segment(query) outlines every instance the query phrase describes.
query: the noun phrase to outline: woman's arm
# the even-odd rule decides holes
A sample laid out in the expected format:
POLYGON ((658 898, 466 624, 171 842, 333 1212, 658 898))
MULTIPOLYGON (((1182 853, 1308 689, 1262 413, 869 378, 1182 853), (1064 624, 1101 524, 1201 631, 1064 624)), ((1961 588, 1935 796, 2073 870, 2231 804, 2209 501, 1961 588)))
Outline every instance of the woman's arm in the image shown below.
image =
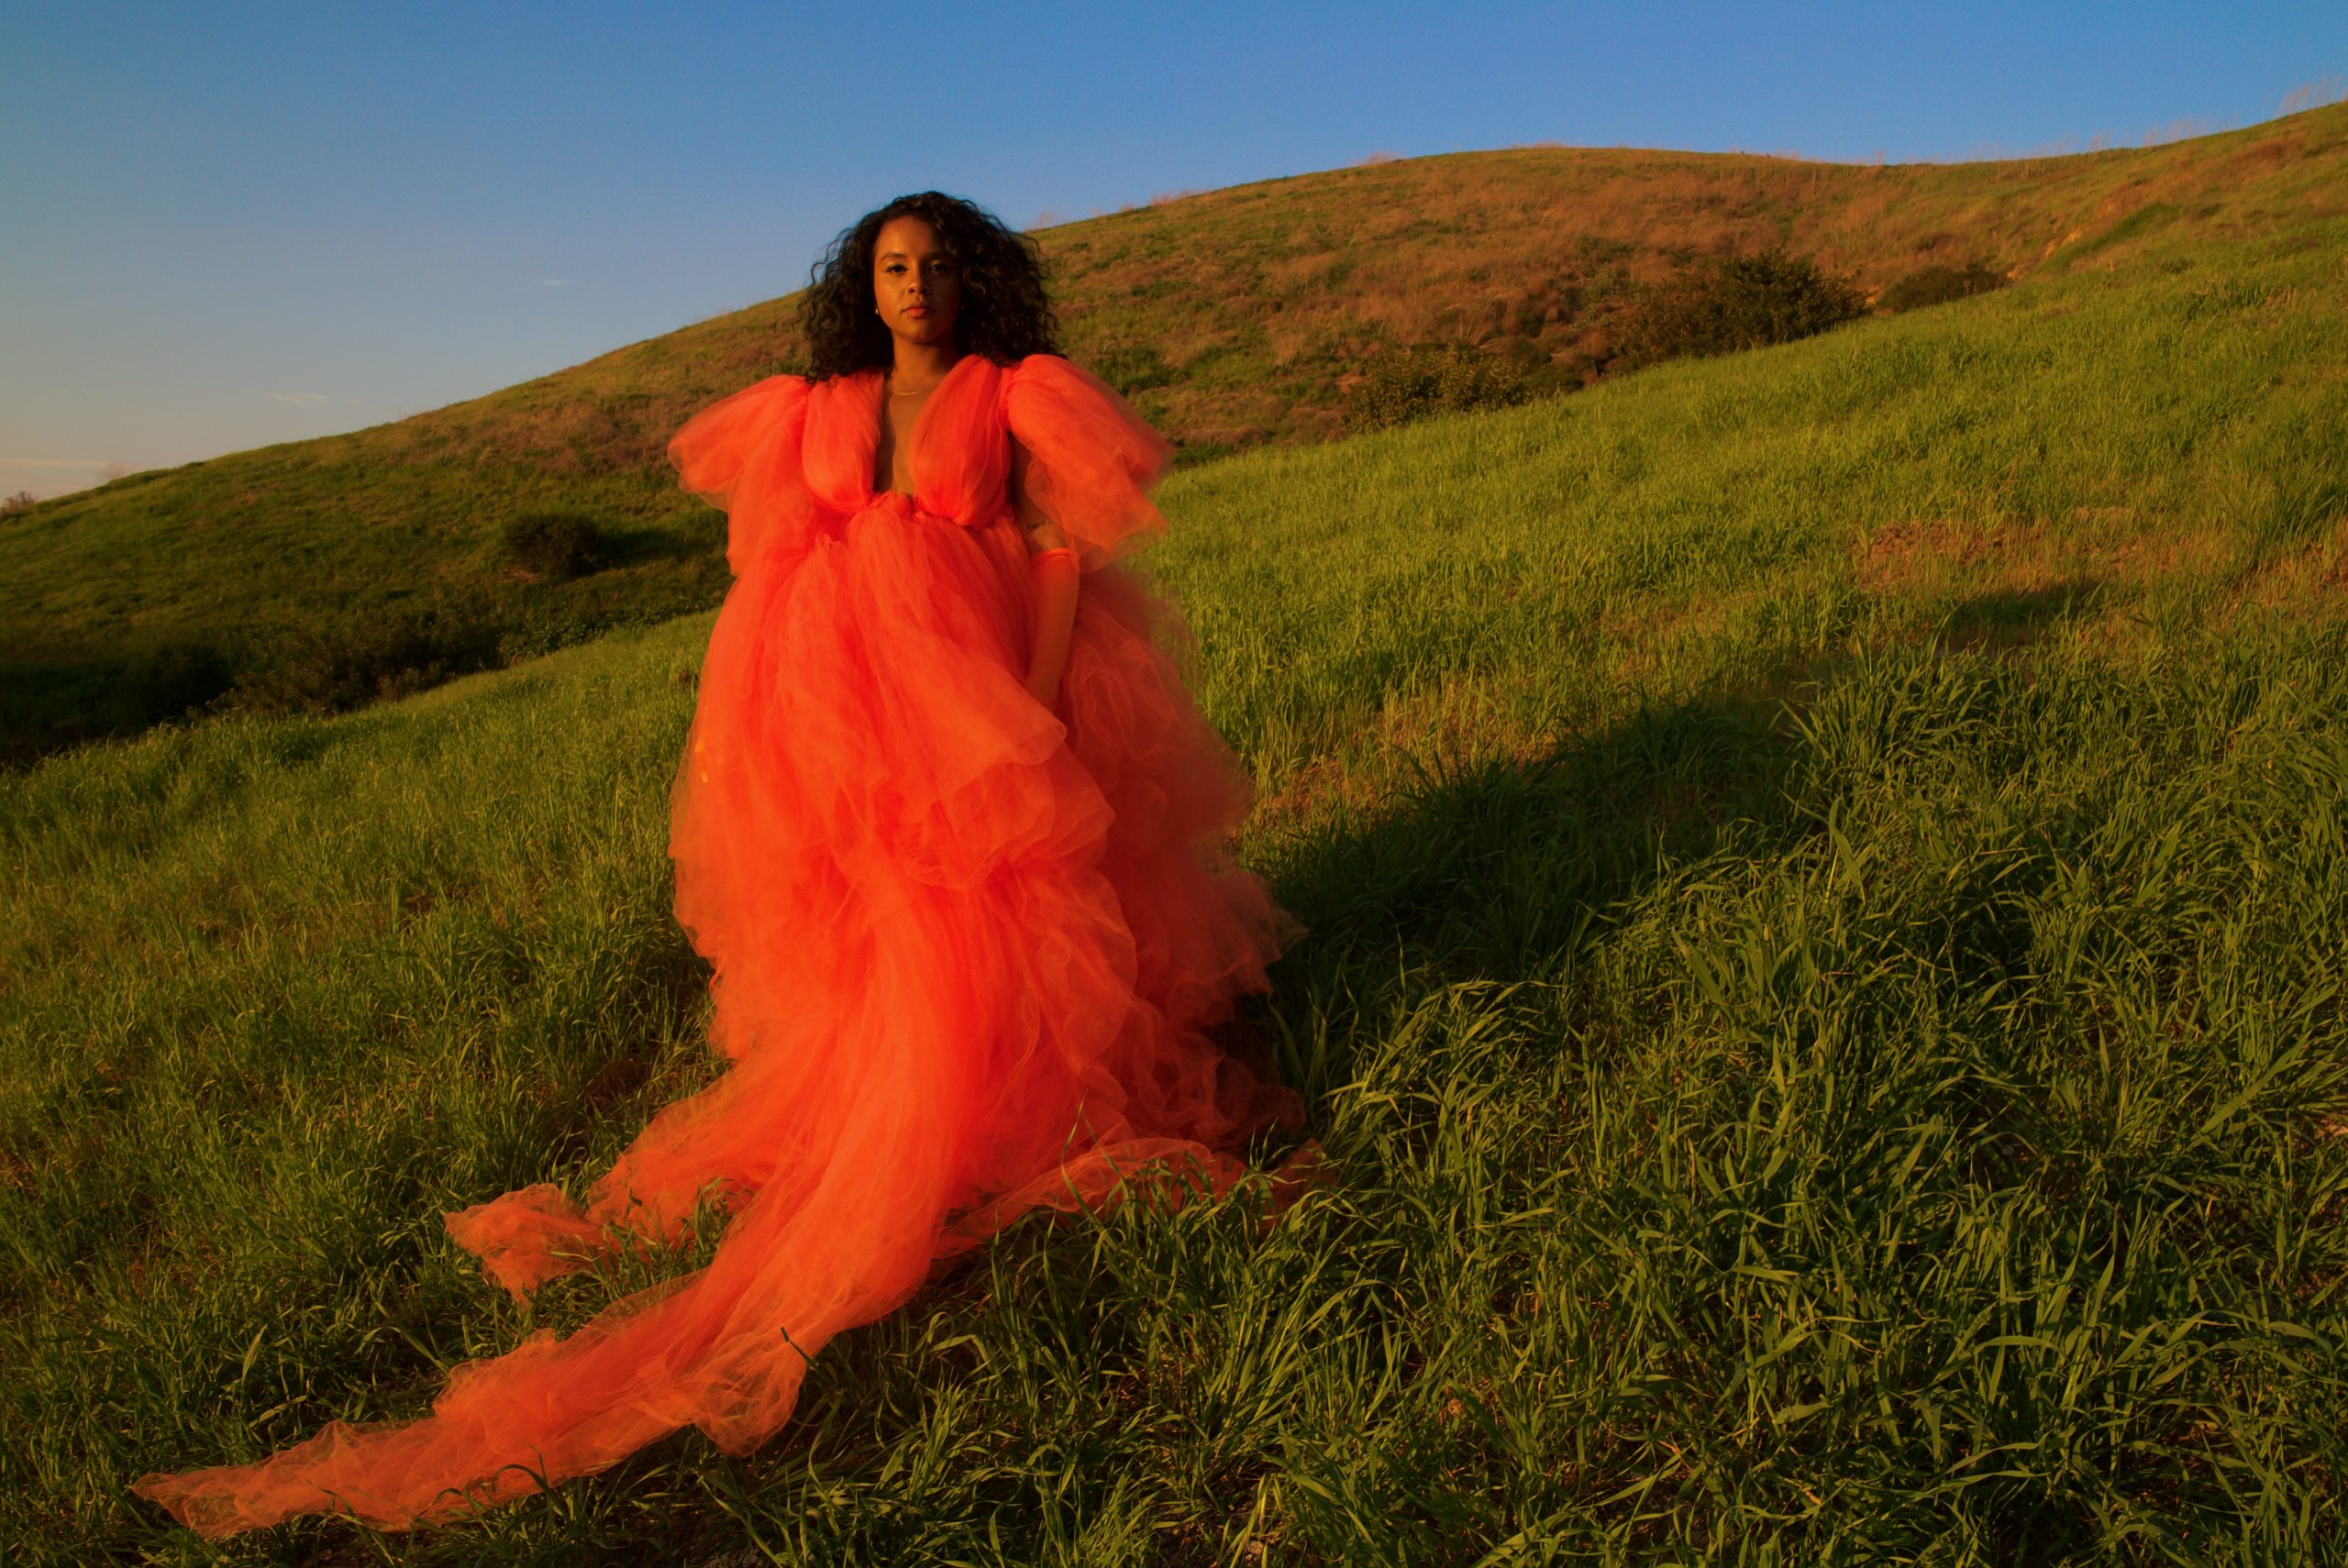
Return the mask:
POLYGON ((1015 515, 1028 539, 1031 582, 1031 615, 1027 690, 1043 704, 1056 707, 1058 687, 1072 641, 1073 624, 1079 592, 1079 573, 1075 555, 1059 525, 1036 507, 1024 480, 1028 455, 1024 445, 1013 441, 1010 491, 1015 515))

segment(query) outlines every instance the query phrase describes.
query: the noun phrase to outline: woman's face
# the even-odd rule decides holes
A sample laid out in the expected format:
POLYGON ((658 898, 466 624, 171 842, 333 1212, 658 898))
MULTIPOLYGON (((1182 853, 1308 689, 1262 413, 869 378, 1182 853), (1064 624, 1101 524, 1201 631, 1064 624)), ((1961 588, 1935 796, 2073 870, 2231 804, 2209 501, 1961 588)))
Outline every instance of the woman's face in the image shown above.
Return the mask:
POLYGON ((887 220, 875 238, 873 283, 876 306, 892 334, 900 340, 924 345, 951 341, 961 300, 961 278, 955 260, 947 254, 933 226, 920 216, 902 215, 887 220))

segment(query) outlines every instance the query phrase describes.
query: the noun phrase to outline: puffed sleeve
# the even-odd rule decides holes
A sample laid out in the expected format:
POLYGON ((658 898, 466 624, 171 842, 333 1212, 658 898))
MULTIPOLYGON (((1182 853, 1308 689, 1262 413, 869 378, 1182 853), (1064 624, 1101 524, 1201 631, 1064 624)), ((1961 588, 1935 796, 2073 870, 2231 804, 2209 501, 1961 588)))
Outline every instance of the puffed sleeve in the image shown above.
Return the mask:
POLYGON ((739 577, 760 555, 803 537, 814 510, 802 477, 802 448, 809 383, 798 375, 779 375, 759 381, 703 409, 681 426, 669 443, 668 455, 684 488, 728 513, 727 560, 734 573, 739 577))
POLYGON ((1081 569, 1092 570, 1136 549, 1165 530, 1165 519, 1148 497, 1174 451, 1117 392, 1085 370, 1058 356, 1035 353, 1020 360, 1004 380, 1004 417, 1011 433, 1030 453, 1024 479, 1029 497, 1066 533, 1081 569))

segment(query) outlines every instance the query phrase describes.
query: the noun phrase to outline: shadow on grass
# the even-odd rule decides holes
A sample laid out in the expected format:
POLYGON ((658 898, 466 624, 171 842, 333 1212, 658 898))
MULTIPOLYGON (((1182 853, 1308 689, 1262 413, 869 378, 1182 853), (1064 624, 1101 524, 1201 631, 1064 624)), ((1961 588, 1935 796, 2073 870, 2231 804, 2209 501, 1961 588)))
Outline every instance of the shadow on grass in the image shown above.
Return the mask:
POLYGON ((2030 590, 1999 589, 1971 595, 1956 603, 1942 621, 1941 638, 1949 647, 1988 651, 2025 646, 2038 640, 2055 623, 2092 613, 2102 603, 2105 592, 2102 583, 2080 578, 2030 590))
MULTIPOLYGON (((1792 809, 1789 786, 1798 749, 1782 691, 1794 677, 1756 681, 1754 694, 1715 694, 1636 712, 1615 728, 1577 738, 1535 759, 1493 759, 1463 766, 1427 763, 1375 821, 1335 821, 1291 842, 1270 870, 1274 896, 1311 930, 1276 971, 1273 1009, 1314 1007, 1370 979, 1409 970, 1413 990, 1471 979, 1508 981, 1553 977, 1589 937, 1644 895, 1666 864, 1706 856, 1733 830, 1769 845, 1809 831, 1792 809)), ((1274 1069, 1311 1099, 1352 1076, 1350 1062, 1280 1060, 1274 1069)))

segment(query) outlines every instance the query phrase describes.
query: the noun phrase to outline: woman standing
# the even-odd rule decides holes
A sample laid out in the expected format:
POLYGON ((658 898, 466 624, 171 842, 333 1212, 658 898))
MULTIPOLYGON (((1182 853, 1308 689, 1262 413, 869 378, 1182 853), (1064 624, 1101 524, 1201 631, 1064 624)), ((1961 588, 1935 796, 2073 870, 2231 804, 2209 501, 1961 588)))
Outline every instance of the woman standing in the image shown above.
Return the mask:
POLYGON ((1027 244, 971 204, 933 192, 892 201, 839 237, 803 303, 812 371, 762 381, 695 415, 669 447, 685 486, 727 511, 733 585, 714 628, 671 802, 678 917, 714 967, 714 1043, 731 1066, 712 1088, 662 1109, 580 1207, 539 1185, 449 1217, 450 1232, 517 1295, 617 1245, 681 1242, 699 1204, 722 1203, 728 1223, 706 1268, 622 1300, 565 1340, 542 1331, 503 1357, 459 1366, 428 1418, 398 1425, 341 1424, 259 1463, 142 1478, 134 1488, 213 1537, 310 1511, 344 1511, 388 1529, 445 1518, 603 1467, 689 1423, 734 1453, 752 1451, 786 1421, 808 1358, 836 1332, 892 1312, 933 1268, 1035 1207, 1098 1207, 1145 1165, 1228 1188, 1251 1133, 1301 1121, 1295 1096, 1254 1077, 1206 1035, 1299 930, 1224 848, 1247 806, 1248 782, 1186 693, 1166 650, 1185 635, 1175 613, 1113 563, 1165 526, 1146 496, 1170 450, 1112 390, 1055 354, 1040 270, 1027 244))

